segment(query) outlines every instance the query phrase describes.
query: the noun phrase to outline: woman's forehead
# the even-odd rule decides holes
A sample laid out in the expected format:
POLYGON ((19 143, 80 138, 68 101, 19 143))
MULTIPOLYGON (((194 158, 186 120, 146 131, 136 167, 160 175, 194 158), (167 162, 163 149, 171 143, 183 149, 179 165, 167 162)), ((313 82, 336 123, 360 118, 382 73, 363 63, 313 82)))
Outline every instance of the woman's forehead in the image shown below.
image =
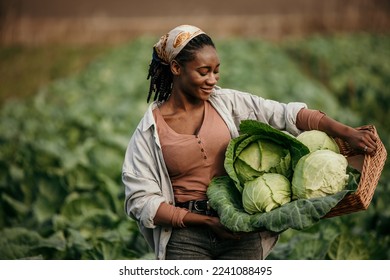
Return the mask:
POLYGON ((218 62, 219 64, 219 57, 217 52, 215 48, 211 46, 205 46, 199 49, 194 52, 194 61, 200 63, 204 63, 208 62, 209 63, 213 62, 214 63, 218 62))

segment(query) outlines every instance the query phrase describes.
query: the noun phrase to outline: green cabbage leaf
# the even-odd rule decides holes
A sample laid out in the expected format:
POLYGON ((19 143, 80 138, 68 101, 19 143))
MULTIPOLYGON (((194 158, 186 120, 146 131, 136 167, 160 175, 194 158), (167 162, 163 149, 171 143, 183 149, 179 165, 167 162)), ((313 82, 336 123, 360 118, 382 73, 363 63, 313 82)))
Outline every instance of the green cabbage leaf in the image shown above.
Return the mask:
POLYGON ((207 190, 207 194, 211 207, 218 212, 221 223, 230 230, 236 232, 249 232, 263 230, 267 230, 275 232, 281 232, 290 228, 298 230, 302 230, 312 226, 328 213, 347 194, 353 191, 351 188, 357 188, 352 184, 344 190, 332 195, 324 197, 307 199, 300 199, 292 201, 268 212, 251 214, 246 212, 242 204, 242 195, 235 186, 234 181, 228 176, 214 177, 207 190))

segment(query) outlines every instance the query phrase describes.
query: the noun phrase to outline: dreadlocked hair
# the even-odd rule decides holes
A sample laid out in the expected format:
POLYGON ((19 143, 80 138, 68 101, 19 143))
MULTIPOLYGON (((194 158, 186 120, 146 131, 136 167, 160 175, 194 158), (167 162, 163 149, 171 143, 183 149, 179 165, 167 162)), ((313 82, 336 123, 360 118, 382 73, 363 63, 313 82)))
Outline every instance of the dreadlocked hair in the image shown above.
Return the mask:
POLYGON ((147 99, 147 102, 149 102, 153 92, 155 93, 154 97, 154 101, 158 100, 159 101, 163 101, 167 100, 170 94, 172 85, 173 76, 170 70, 170 66, 162 63, 163 62, 159 59, 155 50, 153 50, 153 58, 149 66, 149 70, 147 79, 150 79, 150 84, 149 91, 147 99))
MULTIPOLYGON (((153 48, 153 58, 149 66, 149 70, 147 78, 150 82, 149 93, 148 92, 147 102, 149 102, 152 95, 154 92, 154 101, 162 102, 167 100, 171 93, 173 82, 173 75, 170 69, 170 65, 164 64, 158 56, 155 50, 153 48)), ((187 44, 179 53, 174 59, 181 65, 185 65, 184 64, 195 59, 195 52, 205 46, 211 46, 215 48, 215 46, 212 40, 208 35, 204 34, 200 34, 189 41, 187 44)))

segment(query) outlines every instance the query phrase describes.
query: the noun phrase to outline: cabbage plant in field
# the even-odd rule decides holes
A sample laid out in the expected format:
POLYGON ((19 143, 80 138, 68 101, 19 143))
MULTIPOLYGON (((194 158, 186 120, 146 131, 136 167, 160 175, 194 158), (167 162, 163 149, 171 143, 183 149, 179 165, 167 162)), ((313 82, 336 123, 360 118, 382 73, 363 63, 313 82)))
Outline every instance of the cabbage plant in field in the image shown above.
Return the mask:
POLYGON ((130 45, 114 50, 92 64, 84 71, 74 77, 58 81, 44 88, 31 100, 6 103, 0 112, 0 207, 0 259, 136 259, 150 251, 139 232, 136 224, 127 218, 123 209, 123 189, 121 185, 121 168, 129 134, 135 126, 146 107, 144 98, 147 87, 144 81, 146 72, 140 71, 143 65, 147 67, 149 52, 144 46, 153 43, 139 40, 130 45))

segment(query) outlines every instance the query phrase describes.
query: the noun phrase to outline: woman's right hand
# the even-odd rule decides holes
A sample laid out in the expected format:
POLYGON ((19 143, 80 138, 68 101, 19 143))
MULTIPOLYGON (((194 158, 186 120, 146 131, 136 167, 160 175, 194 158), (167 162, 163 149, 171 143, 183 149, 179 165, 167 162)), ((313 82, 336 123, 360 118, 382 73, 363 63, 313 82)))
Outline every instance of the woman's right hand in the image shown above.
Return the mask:
POLYGON ((240 234, 236 233, 233 232, 228 229, 222 224, 221 223, 219 218, 214 216, 210 216, 204 215, 189 212, 184 216, 183 221, 185 226, 206 226, 210 228, 219 238, 224 239, 229 239, 236 240, 240 239, 240 234))
POLYGON ((224 239, 229 239, 238 240, 240 239, 240 235, 239 233, 235 233, 226 228, 220 221, 221 220, 217 217, 209 217, 210 219, 208 223, 208 225, 210 228, 219 238, 224 239))

